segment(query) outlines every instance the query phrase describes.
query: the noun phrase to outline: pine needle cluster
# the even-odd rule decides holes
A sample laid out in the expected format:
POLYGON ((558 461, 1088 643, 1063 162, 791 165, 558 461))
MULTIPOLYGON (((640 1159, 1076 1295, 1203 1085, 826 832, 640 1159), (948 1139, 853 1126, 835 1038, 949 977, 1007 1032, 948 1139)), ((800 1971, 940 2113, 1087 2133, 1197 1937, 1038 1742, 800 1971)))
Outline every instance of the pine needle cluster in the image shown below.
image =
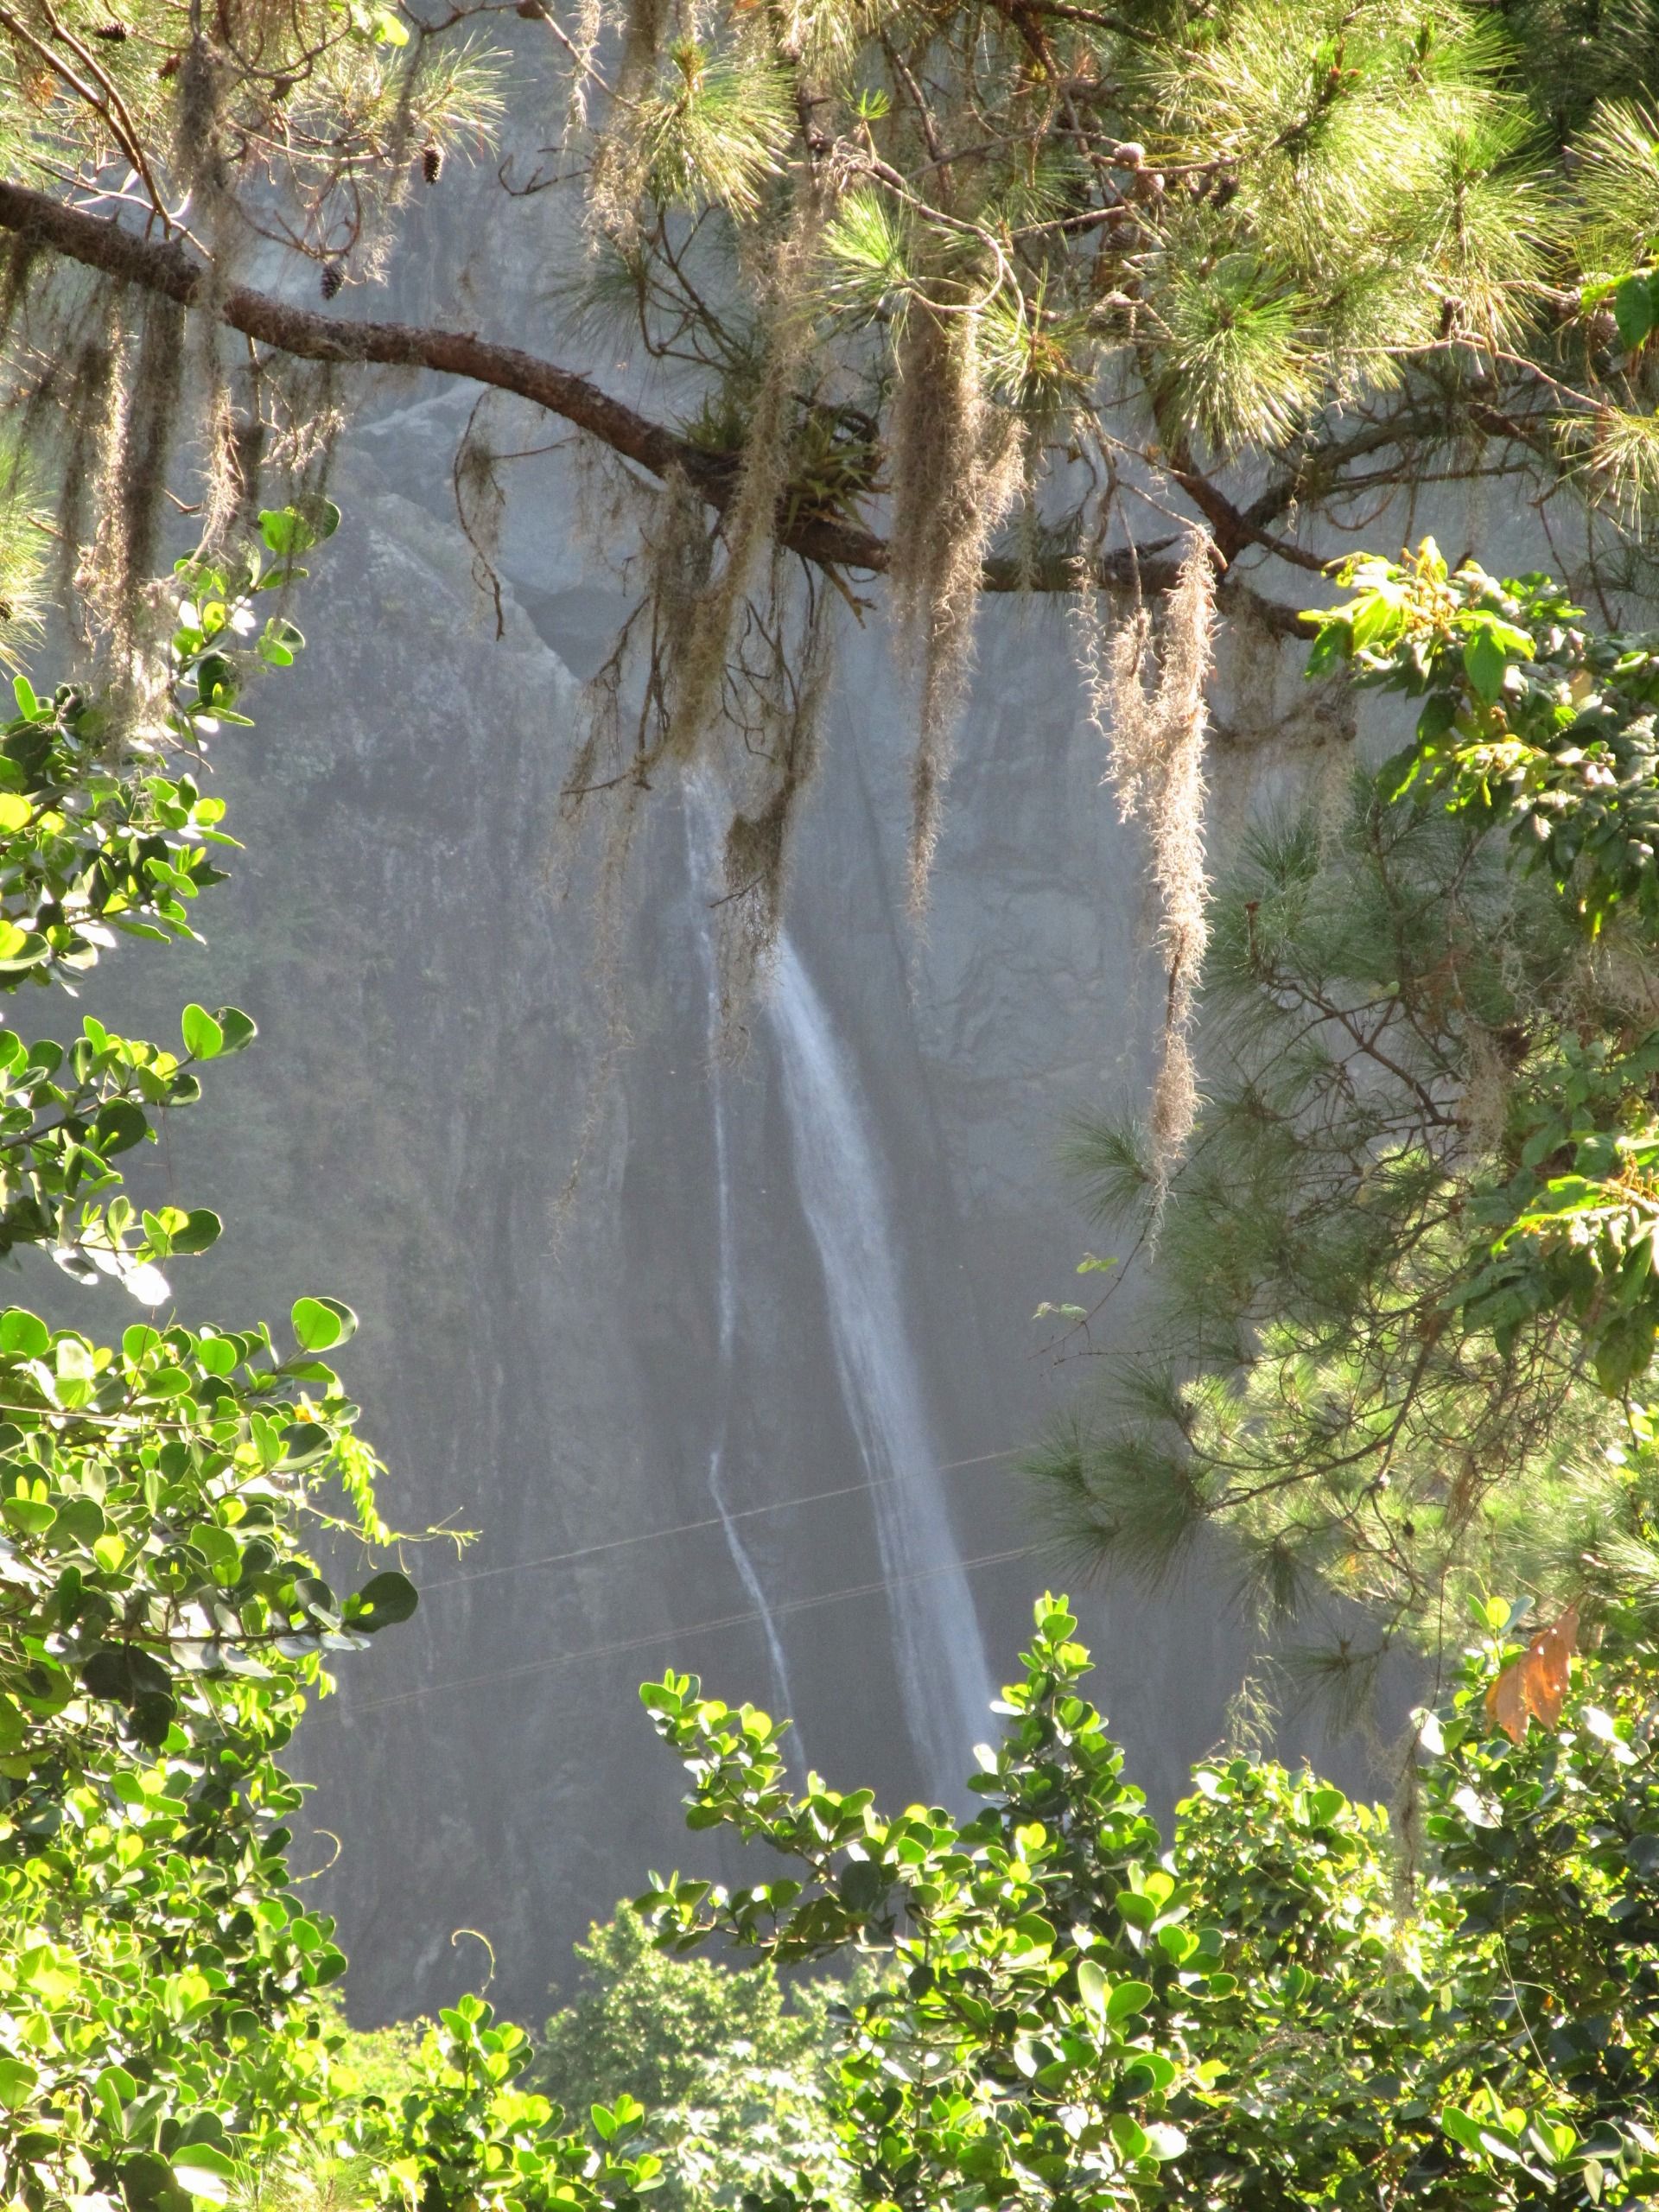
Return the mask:
MULTIPOLYGON (((1036 1469, 1059 1534, 1093 1560, 1157 1579, 1209 1523, 1226 1529, 1241 1593, 1266 1621, 1295 1622, 1346 1686, 1402 1631, 1433 1645, 1501 1558, 1503 1585, 1554 1598, 1635 1585, 1659 1594, 1649 1554, 1659 1478, 1643 1422, 1599 1392, 1572 1314, 1548 1306, 1497 1335, 1459 1302, 1469 1274, 1471 1215, 1519 1147, 1529 1084, 1554 1078, 1564 1045, 1628 1019, 1619 970, 1651 963, 1622 929, 1618 956, 1592 957, 1550 889, 1506 865, 1504 842, 1437 809, 1389 798, 1388 780, 1363 776, 1336 838, 1306 813, 1255 830, 1218 892, 1203 992, 1204 1103, 1197 1135, 1163 1198, 1160 1249, 1132 1340, 1086 1417, 1049 1439, 1036 1469), (1347 1599, 1370 1613, 1357 1642, 1347 1599)), ((1080 1122, 1068 1152, 1095 1217, 1131 1238, 1160 1199, 1156 1141, 1128 1118, 1080 1122)))

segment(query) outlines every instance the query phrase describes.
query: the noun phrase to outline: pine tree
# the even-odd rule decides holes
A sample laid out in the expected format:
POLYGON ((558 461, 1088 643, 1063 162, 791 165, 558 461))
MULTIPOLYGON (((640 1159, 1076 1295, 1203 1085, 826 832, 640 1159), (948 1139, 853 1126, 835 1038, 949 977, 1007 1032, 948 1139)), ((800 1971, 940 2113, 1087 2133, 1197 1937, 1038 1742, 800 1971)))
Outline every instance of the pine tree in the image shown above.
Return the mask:
POLYGON ((1651 1369, 1659 1300, 1652 1278, 1659 1026, 1659 887, 1654 882, 1656 646, 1650 633, 1598 634, 1547 577, 1497 582, 1471 563, 1452 575, 1428 543, 1411 562, 1353 563, 1354 598, 1324 622, 1313 657, 1422 702, 1412 743, 1357 784, 1334 835, 1307 813, 1254 831, 1218 898, 1204 982, 1204 1100, 1194 1139, 1164 1198, 1154 1141, 1129 1119, 1081 1124, 1070 1152, 1098 1216, 1160 1234, 1139 1350, 1115 1365, 1103 1408, 1053 1439, 1039 1465, 1062 1530, 1091 1554, 1156 1576, 1206 1522, 1226 1526, 1243 1586, 1268 1618, 1326 1614, 1327 1642, 1304 1655, 1353 1690, 1400 1628, 1436 1646, 1474 1586, 1503 1581, 1555 1602, 1659 1604, 1659 1460, 1641 1393, 1651 1369), (1360 1600, 1371 1623, 1358 1633, 1332 1599, 1360 1600))
MULTIPOLYGON (((1487 477, 1590 505, 1599 575, 1639 577, 1654 473, 1651 238, 1659 222, 1659 133, 1647 111, 1659 49, 1650 11, 1539 1, 1497 14, 1468 0, 1140 0, 1126 12, 1044 0, 802 0, 760 11, 739 0, 520 0, 511 29, 557 81, 519 117, 504 114, 502 85, 529 57, 488 49, 467 9, 435 26, 402 9, 312 0, 277 12, 235 0, 185 20, 152 0, 111 16, 86 0, 33 0, 4 17, 0 86, 0 226, 14 242, 0 292, 20 420, 61 480, 63 562, 121 603, 144 574, 168 454, 190 442, 212 518, 235 508, 261 466, 302 467, 349 406, 353 363, 424 365, 499 389, 576 423, 629 474, 620 529, 649 604, 602 678, 572 791, 631 812, 660 767, 715 760, 733 802, 726 851, 734 986, 766 961, 836 620, 861 576, 887 576, 916 700, 912 893, 923 903, 981 588, 1154 595, 1173 583, 1197 532, 1220 574, 1221 608, 1287 630, 1282 601, 1249 576, 1319 569, 1330 537, 1392 490, 1487 477), (245 285, 256 251, 308 257, 323 302, 372 283, 396 257, 400 201, 454 177, 443 157, 498 147, 512 178, 522 135, 588 234, 556 303, 563 344, 624 346, 672 369, 660 419, 524 346, 521 302, 483 297, 484 335, 363 322, 245 285)), ((492 486, 521 439, 474 421, 456 484, 492 486)))

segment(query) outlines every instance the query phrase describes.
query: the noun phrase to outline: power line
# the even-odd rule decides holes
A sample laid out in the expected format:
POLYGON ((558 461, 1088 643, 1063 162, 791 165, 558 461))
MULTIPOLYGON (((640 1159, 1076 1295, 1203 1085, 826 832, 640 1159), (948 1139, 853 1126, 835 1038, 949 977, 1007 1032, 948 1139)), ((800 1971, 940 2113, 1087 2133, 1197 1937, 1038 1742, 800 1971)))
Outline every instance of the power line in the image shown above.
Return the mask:
POLYGON ((731 1522, 873 1491, 878 1488, 1019 1457, 1017 1447, 917 1471, 854 1484, 742 1509, 726 1516, 716 1515, 666 1528, 643 1531, 559 1553, 454 1575, 421 1586, 423 1597, 435 1592, 522 1571, 563 1564, 629 1546, 721 1527, 731 1522))
MULTIPOLYGON (((345 1718, 402 1705, 447 1690, 482 1687, 527 1676, 559 1666, 601 1656, 612 1656, 761 1620, 766 1615, 757 1607, 706 1621, 551 1656, 511 1668, 470 1677, 451 1679, 333 1709, 345 1718)), ((1033 1556, 1051 1548, 1041 1541, 959 1560, 812 1596, 784 1601, 766 1610, 774 1618, 874 1595, 948 1573, 971 1571, 1033 1556)))

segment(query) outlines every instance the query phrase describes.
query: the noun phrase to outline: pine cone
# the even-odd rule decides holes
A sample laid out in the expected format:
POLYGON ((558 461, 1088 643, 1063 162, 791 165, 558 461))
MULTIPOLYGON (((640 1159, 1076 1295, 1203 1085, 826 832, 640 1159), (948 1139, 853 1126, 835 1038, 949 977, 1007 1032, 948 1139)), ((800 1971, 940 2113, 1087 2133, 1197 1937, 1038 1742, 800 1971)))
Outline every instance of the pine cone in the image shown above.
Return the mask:
POLYGON ((337 261, 327 264, 322 270, 321 280, 321 294, 325 302, 333 301, 345 283, 346 270, 343 262, 337 261))
POLYGON ((428 186, 434 185, 439 181, 442 170, 443 156, 442 149, 435 143, 429 143, 423 149, 422 163, 423 176, 428 186))

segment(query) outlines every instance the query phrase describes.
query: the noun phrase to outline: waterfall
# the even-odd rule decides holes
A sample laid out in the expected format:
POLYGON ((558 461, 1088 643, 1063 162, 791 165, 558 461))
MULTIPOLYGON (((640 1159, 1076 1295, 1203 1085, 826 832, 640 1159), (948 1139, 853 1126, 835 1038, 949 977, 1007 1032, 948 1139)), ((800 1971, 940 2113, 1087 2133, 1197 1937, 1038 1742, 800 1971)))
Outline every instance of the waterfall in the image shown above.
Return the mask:
POLYGON ((898 1261, 899 1217, 855 1073, 791 942, 782 938, 766 1010, 778 1047, 799 1198, 821 1262, 838 1377, 868 1477, 881 1572, 898 1584, 890 1599, 906 1719, 934 1797, 947 1803, 959 1801, 973 1745, 988 1732, 988 1708, 993 1695, 970 1588, 953 1536, 919 1366, 912 1346, 898 1261))
POLYGON ((694 791, 683 811, 689 880, 697 910, 694 933, 705 996, 705 1043, 711 1109, 716 1213, 717 1410, 707 1460, 707 1484, 738 1576, 761 1625, 773 1671, 777 1713, 793 1715, 793 1702, 783 1645, 761 1575, 734 1520, 725 1487, 736 1345, 737 1275, 726 1071, 721 1063, 720 994, 711 923, 699 881, 700 873, 692 833, 693 804, 700 800, 699 812, 712 812, 705 794, 694 791))

